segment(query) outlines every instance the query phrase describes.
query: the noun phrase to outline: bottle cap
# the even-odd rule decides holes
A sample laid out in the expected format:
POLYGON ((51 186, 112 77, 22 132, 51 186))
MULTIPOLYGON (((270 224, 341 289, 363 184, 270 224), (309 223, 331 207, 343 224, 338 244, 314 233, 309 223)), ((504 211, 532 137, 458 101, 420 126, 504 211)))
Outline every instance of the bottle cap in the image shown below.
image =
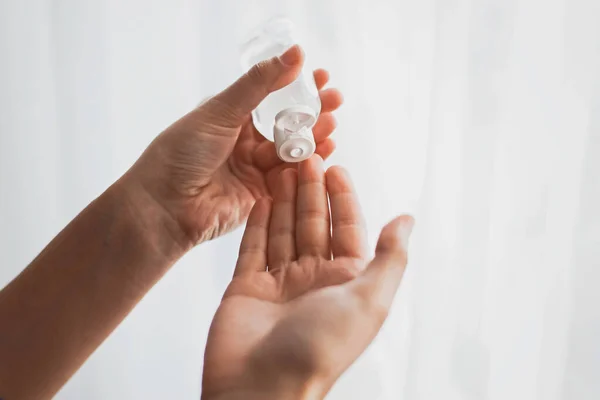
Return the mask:
POLYGON ((299 162, 307 159, 314 154, 316 147, 312 130, 317 118, 316 114, 312 108, 305 106, 294 106, 281 111, 275 116, 274 133, 274 141, 276 150, 280 159, 286 162, 299 162))

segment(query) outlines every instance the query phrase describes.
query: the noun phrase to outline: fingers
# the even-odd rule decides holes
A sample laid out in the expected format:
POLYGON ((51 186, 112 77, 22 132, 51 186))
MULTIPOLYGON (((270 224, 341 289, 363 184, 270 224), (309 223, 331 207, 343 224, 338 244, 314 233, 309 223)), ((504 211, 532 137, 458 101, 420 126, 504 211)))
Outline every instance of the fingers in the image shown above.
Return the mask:
MULTIPOLYGON (((323 143, 333 132, 337 126, 337 122, 332 112, 338 109, 343 102, 343 97, 340 91, 336 89, 329 89, 321 90, 329 79, 329 73, 323 69, 316 69, 314 73, 315 84, 320 91, 319 94, 321 101, 321 112, 317 121, 313 129, 313 133, 317 147, 316 152, 324 159, 328 158, 333 152, 335 148, 334 142, 323 143)), ((256 149, 253 154, 253 160, 256 166, 263 171, 268 171, 277 166, 282 164, 282 160, 277 156, 273 142, 269 141, 263 141, 256 149)))
POLYGON ((275 192, 278 186, 279 180, 279 175, 285 168, 297 170, 295 166, 286 163, 282 163, 277 166, 266 172, 266 181, 268 189, 272 196, 275 192))
MULTIPOLYGON (((285 168, 294 168, 296 167, 295 163, 285 163, 277 156, 274 143, 269 141, 265 141, 258 146, 253 156, 253 160, 256 166, 261 170, 270 174, 275 172, 272 176, 276 177, 281 170, 285 168)), ((316 145, 315 153, 319 155, 324 160, 328 159, 336 149, 336 144, 331 138, 327 138, 316 145)))
POLYGON ((283 163, 283 161, 278 157, 275 146, 273 142, 268 140, 265 140, 257 146, 254 152, 253 157, 253 161, 258 168, 263 171, 267 171, 283 163))
POLYGON ((337 120, 331 112, 321 113, 313 129, 313 133, 316 144, 324 140, 331 135, 337 126, 337 120))
POLYGON ((407 262, 408 241, 414 224, 414 218, 405 215, 395 219, 383 228, 376 249, 376 255, 360 278, 358 278, 356 288, 357 292, 365 301, 374 306, 374 310, 383 311, 382 323, 393 301, 394 296, 401 282, 407 262))
POLYGON ((340 107, 343 102, 343 97, 340 91, 336 89, 328 89, 322 90, 329 80, 330 77, 329 72, 323 69, 316 69, 313 74, 316 86, 319 91, 319 95, 322 103, 321 110, 322 113, 334 111, 336 109, 340 107))
POLYGON ((311 158, 299 164, 298 169, 298 188, 296 208, 296 248, 298 257, 307 256, 320 256, 330 260, 330 221, 323 166, 323 161, 320 156, 314 154, 311 158))
POLYGON ((274 190, 274 194, 272 210, 272 216, 269 229, 268 264, 270 269, 296 260, 295 227, 296 200, 297 188, 297 172, 293 169, 285 169, 279 174, 277 184, 274 190))
MULTIPOLYGON (((266 172, 267 187, 272 194, 277 185, 279 173, 285 169, 293 169, 297 171, 298 163, 284 163, 278 158, 266 172)), ((317 144, 315 152, 317 154, 325 161, 336 149, 336 144, 332 139, 328 138, 322 142, 317 144)), ((266 142, 269 143, 273 146, 273 142, 266 142)))
POLYGON ((313 72, 313 75, 317 89, 320 90, 326 85, 329 80, 329 72, 326 70, 322 69, 318 69, 313 72))
POLYGON ((335 166, 328 169, 326 173, 326 185, 329 197, 331 212, 332 229, 331 244, 331 249, 334 257, 347 257, 363 259, 367 257, 367 241, 366 230, 357 196, 354 190, 352 182, 348 174, 343 168, 335 166))
POLYGON ((298 45, 294 45, 280 56, 263 61, 255 65, 245 74, 234 83, 214 98, 218 103, 227 108, 228 112, 227 119, 233 126, 241 124, 250 112, 257 107, 260 103, 268 94, 281 88, 294 81, 300 72, 304 57, 302 50, 298 45))
POLYGON ((322 90, 319 93, 321 101, 321 113, 331 112, 336 110, 342 105, 343 101, 343 97, 340 91, 334 88, 322 90))
MULTIPOLYGON (((327 159, 331 155, 335 149, 335 144, 331 141, 328 142, 328 138, 333 132, 337 125, 335 117, 330 113, 325 113, 320 115, 318 120, 313 129, 314 138, 317 145, 316 153, 320 155, 323 159, 327 159)), ((259 144, 253 154, 253 161, 258 168, 263 171, 267 171, 283 163, 283 161, 277 156, 274 144, 273 142, 266 140, 259 144)))
POLYGON ((271 214, 271 200, 267 198, 262 198, 256 202, 249 216, 240 247, 239 256, 233 276, 255 271, 265 271, 267 264, 267 244, 269 223, 271 214))
POLYGON ((336 146, 335 142, 331 139, 329 138, 324 141, 320 143, 317 144, 315 152, 317 154, 324 160, 328 158, 334 151, 336 147, 336 146))

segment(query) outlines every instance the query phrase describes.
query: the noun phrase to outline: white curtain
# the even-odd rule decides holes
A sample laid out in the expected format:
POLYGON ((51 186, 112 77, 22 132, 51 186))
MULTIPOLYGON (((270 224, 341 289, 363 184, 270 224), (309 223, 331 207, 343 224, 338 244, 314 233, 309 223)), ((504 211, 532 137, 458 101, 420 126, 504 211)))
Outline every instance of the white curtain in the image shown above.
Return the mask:
MULTIPOLYGON (((272 14, 287 13, 299 26, 311 64, 331 70, 332 84, 344 90, 346 103, 338 114, 337 151, 331 162, 345 165, 354 176, 374 243, 380 227, 397 213, 412 212, 417 219, 410 266, 391 316, 377 340, 336 385, 329 399, 567 400, 600 399, 600 151, 600 2, 596 0, 312 0, 308 1, 186 0, 1 0, 0 5, 0 287, 9 282, 71 218, 130 166, 153 137, 204 97, 221 89, 240 74, 237 41, 249 28, 272 14)), ((204 342, 211 318, 232 272, 241 230, 189 253, 149 294, 58 395, 57 399, 199 399, 204 342)))

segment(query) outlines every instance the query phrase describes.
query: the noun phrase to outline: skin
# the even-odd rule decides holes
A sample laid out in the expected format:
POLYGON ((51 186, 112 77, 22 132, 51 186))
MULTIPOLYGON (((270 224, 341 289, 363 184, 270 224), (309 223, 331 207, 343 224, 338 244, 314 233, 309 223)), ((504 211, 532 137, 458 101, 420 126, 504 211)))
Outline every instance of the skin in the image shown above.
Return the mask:
POLYGON ((280 174, 273 200, 265 198, 257 202, 249 218, 234 275, 213 321, 207 343, 203 384, 203 399, 321 399, 347 367, 360 355, 376 335, 385 319, 406 265, 406 251, 413 220, 407 216, 399 217, 383 229, 377 248, 376 257, 369 263, 365 227, 358 202, 347 173, 341 167, 332 167, 325 174, 320 157, 316 156, 300 165, 298 172, 289 168, 280 174))
MULTIPOLYGON (((303 55, 301 49, 295 45, 283 55, 257 65, 232 85, 180 119, 158 136, 134 165, 116 182, 77 216, 41 253, 27 268, 0 292, 0 397, 4 399, 47 399, 54 395, 172 265, 195 245, 223 234, 244 222, 257 200, 272 195, 282 170, 289 168, 277 158, 273 144, 262 137, 253 127, 249 113, 271 92, 291 83, 301 70, 303 55)), ((340 93, 334 89, 320 90, 322 111, 314 131, 318 154, 325 159, 335 148, 329 137, 336 125, 332 113, 343 102, 340 93)), ((214 388, 214 396, 233 395, 221 384, 210 384, 211 379, 220 380, 216 373, 214 378, 205 378, 205 386, 214 388)), ((290 373, 282 373, 276 381, 293 385, 301 381, 290 366, 290 373)), ((319 90, 328 81, 328 72, 317 70, 314 76, 319 90)), ((268 365, 269 361, 256 352, 256 365, 268 365)), ((222 341, 212 346, 229 346, 234 344, 222 341)), ((285 387, 272 388, 274 396, 285 387)), ((254 390, 245 384, 244 390, 254 390)))

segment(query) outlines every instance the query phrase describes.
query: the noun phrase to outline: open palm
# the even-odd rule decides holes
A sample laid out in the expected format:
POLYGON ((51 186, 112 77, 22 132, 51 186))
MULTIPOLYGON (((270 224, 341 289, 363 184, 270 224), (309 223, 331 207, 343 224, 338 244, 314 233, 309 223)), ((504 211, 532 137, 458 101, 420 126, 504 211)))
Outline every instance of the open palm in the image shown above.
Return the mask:
POLYGON ((279 174, 273 201, 262 199, 256 204, 249 218, 234 275, 213 321, 206 348, 203 394, 237 391, 256 386, 266 376, 270 379, 260 386, 267 393, 290 377, 299 383, 295 390, 306 391, 306 382, 318 381, 312 389, 323 395, 333 382, 358 356, 375 336, 385 317, 406 262, 404 235, 412 224, 408 216, 394 222, 380 241, 378 256, 367 270, 366 235, 360 209, 347 174, 341 168, 333 167, 324 173, 321 158, 315 156, 299 166, 298 171, 286 169, 279 174))

